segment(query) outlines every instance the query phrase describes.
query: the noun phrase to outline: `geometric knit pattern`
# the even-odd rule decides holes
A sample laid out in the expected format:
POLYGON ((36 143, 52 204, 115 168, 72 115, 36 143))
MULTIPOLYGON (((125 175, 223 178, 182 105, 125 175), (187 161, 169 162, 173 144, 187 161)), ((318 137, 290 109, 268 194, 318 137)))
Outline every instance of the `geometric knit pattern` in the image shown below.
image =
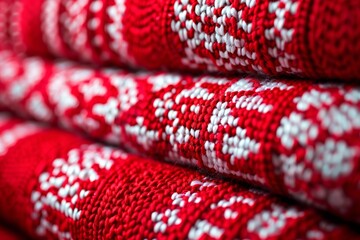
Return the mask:
POLYGON ((56 239, 113 239, 117 238, 128 239, 312 239, 352 239, 359 238, 358 233, 354 232, 344 225, 334 223, 328 216, 327 219, 314 209, 303 206, 297 206, 261 191, 232 183, 207 177, 196 171, 151 160, 126 153, 122 150, 93 143, 73 134, 23 121, 2 113, 0 117, 0 176, 0 217, 35 238, 56 239))
POLYGON ((318 78, 338 78, 346 80, 360 78, 360 22, 357 17, 360 13, 360 0, 338 0, 334 1, 314 0, 156 0, 149 1, 133 0, 0 0, 0 44, 5 44, 19 51, 45 56, 65 57, 97 64, 112 64, 120 66, 124 65, 149 69, 164 69, 221 72, 248 72, 271 75, 281 75, 288 74, 318 78))
MULTIPOLYGON (((360 113, 360 87, 310 82, 306 79, 297 81, 252 77, 248 76, 228 78, 203 75, 197 77, 159 72, 130 72, 108 68, 96 69, 66 61, 50 61, 33 57, 20 57, 9 51, 0 51, 0 105, 13 110, 21 115, 82 132, 101 140, 124 147, 132 152, 179 164, 188 165, 263 187, 277 193, 292 197, 340 216, 346 220, 359 222, 360 210, 360 113)), ((173 186, 174 199, 165 201, 176 201, 180 206, 167 209, 160 207, 153 216, 155 234, 159 232, 165 233, 170 225, 175 227, 182 200, 176 200, 178 196, 189 198, 192 205, 197 204, 190 180, 179 190, 173 186), (168 220, 164 220, 161 214, 167 214, 168 220)), ((78 221, 80 211, 76 204, 86 195, 88 190, 82 193, 76 191, 78 197, 73 203, 68 195, 69 188, 61 198, 66 200, 60 211, 74 221, 78 221)), ((33 210, 34 219, 39 222, 38 231, 42 233, 51 227, 47 214, 40 207, 33 210)), ((63 156, 61 161, 71 165, 72 157, 78 160, 89 151, 98 151, 96 147, 85 148, 81 147, 63 156)), ((36 189, 35 203, 55 204, 48 188, 36 189)), ((113 163, 107 162, 82 163, 96 166, 96 170, 85 179, 98 179, 99 174, 104 174, 113 163)), ((106 220, 87 213, 89 223, 105 227, 108 221, 113 222, 110 211, 106 220)), ((41 170, 47 176, 61 178, 56 162, 41 170)), ((255 230, 261 222, 261 215, 253 215, 255 223, 249 228, 255 230)), ((71 186, 82 185, 82 177, 76 175, 71 186)), ((269 211, 284 212, 284 217, 288 216, 285 210, 274 205, 269 211)), ((48 177, 38 183, 55 187, 48 177)), ((158 184, 183 178, 165 179, 159 177, 158 184)), ((211 187, 199 185, 195 186, 198 192, 211 187)), ((198 225, 208 226, 209 221, 199 219, 198 225)), ((293 218, 302 216, 291 210, 288 214, 293 218)), ((66 235, 69 230, 59 229, 55 231, 66 235)), ((0 145, 0 154, 6 150, 6 145, 0 145)), ((154 198, 166 199, 165 197, 154 194, 154 198)), ((137 210, 142 211, 148 208, 143 205, 137 210)), ((243 197, 237 204, 246 204, 243 197)), ((204 213, 210 217, 218 213, 204 213)), ((112 153, 107 150, 100 156, 112 153)), ((130 226, 133 221, 124 219, 130 226)), ((295 233, 305 234, 305 229, 295 233)), ((127 171, 132 167, 124 167, 123 171, 127 171)), ((215 228, 222 229, 228 223, 215 228)), ((202 177, 196 181, 204 182, 202 177)), ((133 204, 129 201, 121 204, 133 204)))

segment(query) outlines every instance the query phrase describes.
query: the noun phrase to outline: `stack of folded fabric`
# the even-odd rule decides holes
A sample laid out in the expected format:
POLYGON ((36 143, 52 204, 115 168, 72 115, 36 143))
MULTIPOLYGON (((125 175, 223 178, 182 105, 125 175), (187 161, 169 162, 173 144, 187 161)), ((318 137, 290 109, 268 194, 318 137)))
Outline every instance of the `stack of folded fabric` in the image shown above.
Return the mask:
MULTIPOLYGON (((360 1, 356 0, 149 0, 0 0, 0 128, 0 220, 31 238, 80 239, 354 239, 360 238, 357 227, 360 223, 360 91, 360 1)), ((0 227, 0 237, 18 238, 0 227)))

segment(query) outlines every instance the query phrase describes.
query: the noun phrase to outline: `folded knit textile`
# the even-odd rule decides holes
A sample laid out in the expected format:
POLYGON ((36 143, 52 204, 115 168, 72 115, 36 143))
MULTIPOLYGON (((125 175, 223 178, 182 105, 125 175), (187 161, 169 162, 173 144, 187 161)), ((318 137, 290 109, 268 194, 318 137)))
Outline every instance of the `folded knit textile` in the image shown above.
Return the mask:
MULTIPOLYGON (((360 222, 360 154, 360 86, 352 85, 360 79, 360 0, 150 0, 0 0, 0 221, 25 233, 28 237, 50 239, 341 239, 360 239, 360 232, 354 231, 360 222), (19 119, 5 112, 11 112, 26 119, 32 119, 72 131, 60 130, 19 119), (95 139, 113 146, 106 146, 91 141, 95 139), (331 78, 344 84, 325 82, 331 78), (179 71, 171 73, 163 70, 179 71)), ((0 239, 19 239, 17 235, 0 226, 0 239)))
POLYGON ((50 55, 83 60, 94 63, 110 63, 122 66, 126 65, 151 69, 164 69, 234 72, 253 72, 272 75, 287 74, 295 74, 299 76, 324 77, 347 79, 360 78, 359 62, 360 58, 360 0, 338 0, 334 1, 314 0, 156 0, 148 1, 136 0, 0 0, 0 39, 2 43, 6 42, 17 50, 45 56, 50 55))
POLYGON ((345 226, 332 223, 311 208, 294 206, 264 192, 209 178, 197 172, 128 154, 120 150, 96 144, 70 133, 43 127, 8 116, 0 113, 0 195, 0 215, 10 223, 27 232, 28 236, 65 239, 113 239, 120 236, 124 239, 134 238, 139 239, 207 239, 212 238, 237 239, 354 239, 360 236, 345 226))
POLYGON ((66 61, 49 61, 33 57, 20 57, 9 51, 0 51, 0 104, 26 117, 30 117, 78 131, 146 156, 197 167, 263 187, 277 193, 288 195, 338 215, 347 220, 359 222, 360 210, 360 153, 360 88, 348 85, 318 84, 307 80, 299 81, 268 79, 261 79, 253 77, 235 78, 222 78, 204 75, 196 77, 176 74, 143 72, 134 73, 112 69, 95 69, 66 61))

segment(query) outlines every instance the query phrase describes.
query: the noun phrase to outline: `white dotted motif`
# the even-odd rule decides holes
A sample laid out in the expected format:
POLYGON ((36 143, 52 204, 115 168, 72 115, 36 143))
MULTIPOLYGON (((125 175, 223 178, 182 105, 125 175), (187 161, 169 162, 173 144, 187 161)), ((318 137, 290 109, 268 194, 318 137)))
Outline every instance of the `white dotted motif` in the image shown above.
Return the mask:
POLYGON ((94 104, 93 111, 93 113, 101 116, 104 118, 106 123, 110 124, 114 124, 114 121, 117 116, 119 113, 118 101, 114 98, 109 98, 106 103, 103 104, 101 103, 94 104))
POLYGON ((45 0, 42 6, 41 19, 42 20, 41 27, 42 32, 44 41, 51 52, 51 53, 55 54, 59 56, 64 56, 64 50, 62 46, 61 39, 60 30, 58 26, 59 20, 59 15, 61 0, 45 0))
MULTIPOLYGON (((262 72, 262 67, 257 63, 258 57, 255 51, 249 50, 249 45, 252 40, 251 36, 255 35, 253 28, 253 20, 248 18, 253 15, 246 11, 255 11, 256 5, 256 0, 240 0, 236 1, 224 0, 206 1, 208 0, 176 0, 173 7, 175 18, 171 23, 171 28, 173 32, 178 33, 181 42, 187 43, 184 50, 186 57, 182 58, 182 63, 188 67, 193 68, 198 68, 204 65, 208 71, 213 71, 224 69, 230 71, 242 69, 251 70, 262 72)), ((275 44, 267 49, 270 56, 275 59, 274 71, 278 72, 299 73, 301 70, 293 66, 296 59, 295 55, 291 53, 290 44, 294 36, 294 28, 286 25, 287 17, 295 15, 299 4, 297 0, 275 0, 269 2, 267 14, 270 16, 275 15, 272 27, 265 29, 264 34, 265 38, 275 44)))
MULTIPOLYGON (((183 220, 179 216, 179 212, 185 209, 186 210, 188 204, 193 204, 200 205, 203 200, 200 196, 201 192, 207 189, 217 187, 217 186, 214 182, 208 181, 205 177, 204 181, 194 180, 189 185, 196 188, 196 192, 187 191, 183 193, 174 192, 171 197, 172 200, 171 207, 167 209, 163 212, 156 212, 156 211, 151 214, 151 219, 154 223, 154 233, 165 234, 169 227, 175 226, 181 224, 183 220)), ((218 239, 223 235, 224 231, 221 227, 216 226, 204 219, 198 219, 194 224, 189 231, 187 239, 199 239, 203 237, 209 236, 213 238, 218 239)), ((215 211, 219 209, 224 212, 224 218, 226 218, 228 214, 229 207, 234 203, 244 201, 249 203, 247 204, 252 204, 252 200, 239 196, 231 197, 229 201, 225 200, 220 201, 211 205, 211 211, 215 211)))
POLYGON ((89 190, 82 187, 85 182, 94 182, 99 179, 101 172, 109 170, 112 166, 115 159, 123 159, 127 156, 122 152, 114 149, 93 144, 94 145, 86 145, 70 150, 65 158, 58 158, 53 161, 51 167, 48 171, 44 171, 39 177, 39 185, 38 189, 33 191, 31 197, 34 206, 32 218, 39 221, 36 231, 38 235, 43 236, 48 232, 53 234, 60 239, 72 239, 69 229, 65 226, 58 224, 62 220, 49 216, 50 213, 55 212, 56 214, 61 213, 64 217, 73 219, 75 221, 79 219, 81 215, 81 210, 78 206, 78 201, 85 198, 89 195, 89 190), (50 211, 46 209, 54 209, 50 211))
POLYGON ((274 167, 278 167, 279 174, 283 174, 284 181, 288 191, 302 200, 308 202, 315 204, 314 199, 329 205, 341 213, 346 212, 353 203, 348 198, 339 188, 336 183, 340 178, 348 176, 355 168, 354 157, 359 154, 360 149, 354 141, 347 138, 347 134, 360 129, 360 120, 359 103, 357 99, 357 90, 351 90, 349 91, 335 86, 329 86, 322 89, 313 89, 304 93, 299 97, 294 99, 296 106, 295 111, 291 112, 289 116, 284 116, 277 130, 277 135, 285 151, 278 155, 273 156, 274 167), (320 173, 321 179, 318 184, 309 185, 306 191, 300 193, 297 189, 300 183, 304 187, 304 183, 311 182, 320 173), (342 104, 334 104, 334 100, 331 96, 339 95, 343 102, 342 104), (330 181, 334 183, 332 187, 322 188, 322 181, 330 181), (322 132, 328 132, 330 136, 323 136, 322 132), (305 161, 301 161, 303 152, 305 161))
POLYGON ((152 90, 155 92, 159 91, 165 88, 174 84, 174 85, 180 82, 181 78, 179 75, 173 74, 160 74, 162 75, 158 75, 150 77, 149 78, 148 80, 153 86, 152 90))
POLYGON ((247 227, 248 232, 256 232, 261 239, 266 239, 273 236, 276 236, 276 234, 286 227, 286 222, 290 219, 295 219, 301 217, 302 213, 295 209, 285 209, 282 207, 276 205, 272 205, 270 210, 266 210, 256 215, 248 222, 247 227))
MULTIPOLYGON (((266 104, 263 99, 258 93, 269 90, 277 89, 285 91, 292 89, 292 87, 280 82, 276 82, 266 81, 262 82, 254 81, 250 78, 246 78, 239 80, 230 86, 225 92, 229 94, 240 91, 244 93, 240 96, 235 95, 232 100, 234 106, 229 108, 229 102, 218 102, 213 110, 207 129, 208 133, 217 134, 219 126, 229 126, 232 128, 236 129, 234 136, 227 133, 223 136, 221 144, 222 154, 230 156, 230 165, 235 166, 237 161, 243 161, 248 159, 250 154, 255 154, 259 153, 261 145, 254 139, 247 136, 247 130, 237 125, 240 118, 232 116, 232 112, 237 109, 246 109, 248 112, 253 110, 263 114, 270 112, 274 107, 270 104, 266 104), (246 92, 250 92, 255 93, 252 95, 247 95, 246 92)), ((229 168, 228 164, 222 160, 216 155, 215 146, 218 142, 205 141, 205 155, 202 156, 202 160, 205 166, 212 168, 219 172, 239 176, 245 179, 262 183, 266 180, 256 175, 243 173, 239 171, 234 171, 229 168)))
MULTIPOLYGON (((198 193, 194 192, 186 191, 188 192, 182 193, 174 192, 171 197, 172 201, 172 208, 168 208, 163 213, 154 211, 151 215, 151 219, 155 224, 153 229, 155 233, 165 233, 168 227, 174 225, 178 225, 183 221, 178 216, 179 211, 183 208, 189 203, 193 203, 197 204, 201 203, 201 199, 198 195, 198 193)), ((190 184, 191 186, 196 185, 201 185, 199 191, 205 187, 210 187, 217 186, 213 183, 207 182, 203 183, 200 181, 195 180, 190 184)))
MULTIPOLYGON (((216 0, 211 3, 205 0, 194 1, 188 0, 176 0, 174 4, 174 10, 175 18, 171 23, 171 29, 178 34, 181 41, 186 43, 185 51, 186 57, 182 59, 183 64, 191 68, 197 68, 201 65, 205 65, 209 71, 215 71, 219 68, 224 68, 228 70, 234 70, 238 66, 251 66, 254 70, 261 71, 260 67, 253 64, 253 62, 256 58, 256 53, 250 51, 246 48, 244 39, 232 35, 228 30, 228 22, 234 20, 237 24, 235 31, 240 30, 248 34, 252 32, 252 23, 243 17, 243 10, 238 10, 234 8, 229 0, 216 0), (203 45, 207 51, 207 55, 199 55, 196 50, 203 45), (212 59, 208 57, 216 53, 220 56, 216 59, 212 59), (214 27, 209 31, 208 26, 214 27), (193 13, 197 17, 191 17, 193 13)), ((255 4, 256 0, 242 0, 239 2, 249 8, 253 8, 255 4)))
POLYGON ((127 63, 131 65, 135 65, 135 61, 128 53, 128 44, 125 40, 123 36, 123 17, 126 10, 125 4, 126 0, 114 0, 115 4, 110 6, 106 9, 106 13, 109 18, 112 21, 105 25, 105 30, 110 38, 109 46, 114 53, 118 55, 120 61, 127 63))
POLYGON ((64 1, 62 2, 65 9, 64 13, 60 17, 60 22, 65 30, 64 33, 63 39, 67 42, 68 46, 72 48, 72 50, 78 54, 82 60, 89 61, 91 62, 92 58, 92 54, 91 49, 87 46, 88 42, 87 29, 86 22, 87 24, 87 8, 90 0, 73 0, 71 1, 64 1))
MULTIPOLYGON (((201 210, 203 215, 194 214, 199 217, 191 221, 195 221, 187 234, 187 239, 222 239, 225 232, 222 225, 227 226, 242 219, 241 213, 236 209, 242 209, 245 205, 247 210, 251 213, 253 208, 256 209, 256 203, 259 196, 264 195, 262 192, 253 191, 251 195, 243 196, 239 194, 232 195, 219 199, 212 203, 207 201, 211 190, 220 186, 204 177, 204 180, 195 180, 191 181, 190 185, 194 189, 182 193, 174 192, 171 197, 171 206, 160 212, 152 212, 151 219, 154 224, 154 232, 160 235, 166 236, 167 231, 170 231, 169 228, 175 228, 183 222, 182 215, 188 215, 185 209, 201 208, 202 205, 207 204, 206 211, 201 210), (217 220, 222 217, 221 225, 218 220, 216 225, 211 220, 212 216, 217 216, 217 220)), ((251 219, 244 223, 248 233, 255 234, 262 239, 275 236, 290 224, 292 219, 296 219, 303 216, 303 212, 293 208, 287 208, 274 204, 259 213, 257 209, 251 219)))
POLYGON ((128 110, 134 105, 138 102, 138 98, 139 94, 138 89, 138 82, 134 79, 139 76, 137 76, 137 75, 128 74, 121 77, 111 77, 110 80, 113 86, 117 87, 118 94, 117 98, 120 104, 120 110, 122 111, 126 111, 128 110))
POLYGON ((102 11, 103 11, 104 2, 100 0, 95 0, 91 2, 90 1, 89 10, 90 14, 92 14, 92 18, 90 18, 87 24, 87 28, 91 31, 93 31, 94 36, 92 40, 91 38, 91 42, 95 47, 99 47, 104 43, 104 39, 102 35, 97 34, 97 29, 102 26, 99 25, 103 24, 101 22, 101 18, 97 16, 102 11))
POLYGON ((11 83, 13 80, 18 74, 21 67, 11 56, 13 54, 11 51, 7 51, 5 50, 0 52, 0 75, 2 82, 9 83, 11 83))
MULTIPOLYGON (((33 124, 29 123, 23 123, 19 124, 16 124, 13 126, 0 133, 0 156, 5 155, 10 148, 16 144, 19 140, 27 137, 41 131, 41 128, 33 124)), ((7 122, 8 118, 6 115, 1 114, 0 117, 0 127, 7 122)))
MULTIPOLYGON (((89 87, 89 85, 83 84, 90 79, 96 79, 94 75, 94 71, 80 68, 73 69, 71 65, 68 66, 57 66, 62 69, 57 73, 59 74, 54 74, 48 86, 47 92, 49 97, 50 102, 55 105, 54 113, 58 116, 66 116, 65 112, 75 108, 79 106, 79 100, 77 96, 75 96, 71 89, 72 84, 79 86, 80 92, 85 89, 89 87)), ((66 117, 61 120, 61 124, 65 126, 71 125, 72 119, 67 119, 66 117)), ((94 94, 101 94, 101 90, 97 89, 99 90, 94 94)), ((87 96, 89 96, 92 94, 88 91, 87 96)))
POLYGON ((269 47, 268 52, 273 58, 277 59, 278 63, 276 67, 276 72, 280 72, 297 73, 302 71, 296 68, 291 65, 296 60, 294 55, 288 52, 286 48, 288 43, 292 41, 294 33, 294 29, 285 27, 286 18, 286 14, 295 15, 299 4, 298 0, 277 0, 269 3, 268 12, 271 14, 275 13, 276 16, 273 27, 265 30, 265 38, 275 43, 275 47, 269 47))
POLYGON ((45 73, 45 66, 43 62, 39 59, 37 58, 30 58, 26 60, 28 61, 24 61, 22 66, 23 70, 22 74, 18 76, 14 79, 13 80, 9 86, 9 89, 10 99, 17 101, 18 101, 25 98, 27 93, 29 93, 32 87, 34 86, 41 80, 45 73))
POLYGON ((7 43, 7 18, 8 4, 4 1, 0 1, 0 42, 1 40, 2 44, 7 43))
POLYGON ((79 88, 80 91, 84 96, 85 101, 89 101, 93 99, 94 97, 99 96, 104 96, 106 93, 107 92, 106 88, 102 85, 102 81, 101 79, 93 78, 87 83, 82 84, 79 88))
POLYGON ((28 111, 33 113, 33 115, 36 119, 47 122, 51 120, 53 118, 53 114, 51 109, 44 103, 44 99, 42 95, 40 93, 36 92, 32 92, 31 96, 28 99, 25 106, 28 111))
POLYGON ((329 138, 323 143, 319 143, 314 146, 316 147, 309 147, 307 151, 307 155, 306 157, 307 161, 311 161, 313 159, 317 159, 313 163, 316 170, 320 172, 325 179, 336 179, 341 176, 348 175, 352 171, 353 167, 353 163, 352 159, 356 154, 356 149, 349 146, 345 141, 339 141, 329 138))
POLYGON ((23 43, 22 28, 21 23, 22 13, 24 6, 23 1, 19 0, 13 0, 11 5, 10 3, 11 8, 9 9, 10 17, 9 15, 8 26, 8 34, 10 35, 11 43, 10 43, 14 49, 18 52, 25 52, 26 50, 26 46, 24 42, 23 43))
POLYGON ((146 150, 150 150, 154 141, 159 140, 159 135, 156 131, 152 130, 148 130, 146 126, 144 124, 144 118, 140 116, 136 118, 136 121, 137 125, 126 125, 125 128, 126 133, 130 135, 135 136, 138 144, 139 144, 146 150))

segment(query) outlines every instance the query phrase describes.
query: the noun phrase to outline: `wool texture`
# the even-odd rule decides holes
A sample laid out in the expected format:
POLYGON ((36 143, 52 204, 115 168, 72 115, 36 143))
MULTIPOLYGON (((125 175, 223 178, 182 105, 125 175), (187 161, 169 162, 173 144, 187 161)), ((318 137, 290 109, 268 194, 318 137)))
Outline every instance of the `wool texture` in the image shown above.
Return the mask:
POLYGON ((347 80, 360 78, 360 0, 337 0, 333 1, 315 0, 156 0, 149 1, 137 0, 0 0, 0 44, 6 44, 18 51, 47 56, 55 56, 75 59, 98 64, 114 64, 120 66, 140 67, 150 69, 162 69, 222 72, 250 72, 271 75, 281 75, 288 74, 318 78, 336 78, 347 80))
POLYGON ((8 115, 0 114, 0 195, 0 215, 15 226, 23 230, 31 237, 49 239, 169 239, 292 239, 354 239, 359 237, 359 233, 354 232, 345 225, 334 223, 311 208, 295 205, 290 202, 285 202, 264 192, 224 181, 209 178, 195 171, 131 155, 121 150, 97 144, 70 133, 37 125, 33 123, 17 119, 8 115))
POLYGON ((360 210, 360 181, 360 88, 352 85, 319 84, 306 80, 298 81, 271 79, 264 79, 246 76, 242 78, 223 78, 204 75, 196 77, 166 73, 139 72, 135 73, 113 69, 96 69, 66 61, 49 61, 33 57, 20 57, 9 51, 1 51, 0 56, 0 105, 23 116, 81 132, 106 142, 121 146, 134 153, 179 164, 194 166, 207 171, 260 186, 277 193, 292 197, 335 214, 347 220, 359 222, 360 210))

